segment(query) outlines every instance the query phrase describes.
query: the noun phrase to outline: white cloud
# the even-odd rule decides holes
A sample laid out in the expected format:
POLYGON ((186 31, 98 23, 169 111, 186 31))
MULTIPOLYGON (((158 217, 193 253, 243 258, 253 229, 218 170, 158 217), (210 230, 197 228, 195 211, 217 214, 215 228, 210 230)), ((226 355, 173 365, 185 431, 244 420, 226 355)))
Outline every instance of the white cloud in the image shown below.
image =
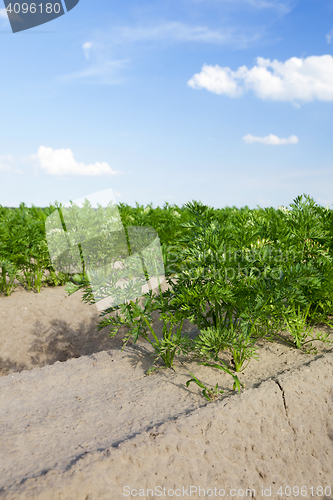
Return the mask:
POLYGON ((182 42, 196 41, 210 43, 222 43, 226 42, 230 35, 227 31, 222 32, 211 30, 205 26, 188 26, 180 22, 169 22, 149 27, 138 27, 134 28, 128 27, 119 28, 119 34, 121 38, 131 42, 142 41, 155 41, 165 39, 169 39, 182 42))
POLYGON ((249 144, 254 144, 252 143, 256 142, 268 145, 294 144, 298 143, 299 140, 297 136, 293 135, 288 138, 279 138, 278 136, 271 134, 265 137, 256 137, 250 134, 247 134, 247 135, 243 137, 243 141, 249 144))
POLYGON ((332 40, 333 36, 333 29, 331 29, 329 33, 326 36, 327 43, 330 44, 332 40))
POLYGON ((218 94, 224 94, 230 97, 235 97, 240 96, 243 92, 242 88, 238 84, 235 77, 235 73, 229 68, 222 68, 217 65, 215 66, 210 66, 205 64, 202 69, 201 73, 194 75, 192 79, 188 81, 188 85, 193 88, 196 89, 204 88, 211 92, 218 94))
POLYGON ((112 61, 101 58, 95 62, 85 69, 83 70, 59 77, 59 81, 66 82, 80 79, 89 81, 93 83, 110 84, 116 84, 121 82, 121 78, 117 75, 120 69, 126 66, 129 60, 124 60, 112 61))
POLYGON ((333 100, 333 58, 330 54, 320 56, 310 56, 304 59, 293 57, 284 62, 257 57, 257 64, 250 69, 245 66, 240 67, 234 72, 228 67, 212 66, 204 64, 200 73, 196 74, 188 81, 188 85, 195 89, 204 88, 211 92, 218 94, 224 94, 230 97, 238 97, 251 89, 258 98, 283 101, 293 101, 297 100, 308 101, 318 100, 327 101, 333 100))
POLYGON ((194 42, 220 44, 235 44, 243 47, 252 42, 259 39, 261 35, 260 31, 246 33, 230 28, 225 28, 221 30, 213 30, 206 26, 190 26, 181 22, 176 21, 174 22, 167 22, 156 24, 152 26, 120 27, 114 30, 112 34, 112 39, 115 44, 127 42, 132 43, 140 42, 159 41, 167 41, 184 43, 189 42, 194 42))
POLYGON ((247 3, 256 8, 261 9, 273 9, 278 11, 283 14, 290 12, 291 9, 288 3, 284 2, 263 0, 246 0, 247 3))
MULTIPOLYGON (((290 12, 291 8, 290 1, 286 2, 282 2, 278 0, 224 0, 224 2, 236 4, 235 3, 241 4, 245 3, 257 9, 268 9, 275 10, 282 14, 290 12)), ((196 3, 201 3, 205 0, 192 0, 196 3)))
POLYGON ((90 50, 92 46, 92 42, 85 42, 82 46, 84 53, 85 56, 87 60, 89 60, 89 56, 90 50))
POLYGON ((12 155, 0 155, 0 170, 5 171, 12 171, 13 169, 13 163, 14 159, 13 159, 12 155))
POLYGON ((11 155, 0 155, 0 171, 16 173, 22 174, 24 173, 21 169, 17 168, 16 169, 17 162, 18 163, 22 162, 22 158, 17 157, 15 158, 11 155))
POLYGON ((9 20, 7 12, 5 8, 1 8, 0 11, 0 17, 1 25, 3 26, 7 26, 5 25, 9 24, 9 20))
POLYGON ((127 52, 132 44, 136 49, 138 43, 146 44, 151 42, 163 44, 182 43, 205 43, 225 45, 232 45, 237 48, 244 48, 261 38, 264 31, 257 28, 246 31, 227 27, 223 29, 213 30, 206 26, 199 25, 195 26, 190 26, 181 22, 162 22, 151 25, 127 26, 117 26, 107 33, 101 33, 92 40, 81 43, 85 59, 89 62, 83 68, 66 75, 59 76, 58 81, 65 83, 78 80, 84 80, 90 83, 105 84, 118 84, 123 82, 122 71, 130 64, 130 58, 115 59, 114 56, 119 46, 127 52))
POLYGON ((123 69, 128 65, 129 59, 119 59, 117 60, 110 58, 110 48, 106 42, 96 40, 92 42, 90 41, 82 44, 84 55, 88 62, 84 65, 82 69, 77 70, 65 75, 61 75, 57 77, 58 82, 64 84, 79 80, 94 84, 101 84, 112 85, 121 83, 123 79, 120 75, 122 69, 123 69))
POLYGON ((62 149, 54 150, 51 148, 40 146, 37 155, 32 155, 32 159, 37 159, 41 168, 45 170, 50 175, 65 175, 88 176, 113 175, 120 173, 112 170, 108 164, 104 162, 103 163, 97 162, 94 164, 86 165, 83 163, 79 163, 74 159, 74 155, 70 149, 62 149))

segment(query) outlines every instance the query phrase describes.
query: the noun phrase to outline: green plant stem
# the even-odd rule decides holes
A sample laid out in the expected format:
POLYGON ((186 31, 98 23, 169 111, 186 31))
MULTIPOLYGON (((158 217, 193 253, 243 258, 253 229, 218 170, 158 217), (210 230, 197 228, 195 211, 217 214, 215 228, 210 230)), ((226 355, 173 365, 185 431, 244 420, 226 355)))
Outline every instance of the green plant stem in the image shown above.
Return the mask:
MULTIPOLYGON (((160 343, 158 338, 157 337, 148 320, 144 315, 143 318, 143 319, 145 322, 152 335, 158 345, 160 343)), ((147 340, 152 344, 150 345, 155 345, 148 339, 147 340)))

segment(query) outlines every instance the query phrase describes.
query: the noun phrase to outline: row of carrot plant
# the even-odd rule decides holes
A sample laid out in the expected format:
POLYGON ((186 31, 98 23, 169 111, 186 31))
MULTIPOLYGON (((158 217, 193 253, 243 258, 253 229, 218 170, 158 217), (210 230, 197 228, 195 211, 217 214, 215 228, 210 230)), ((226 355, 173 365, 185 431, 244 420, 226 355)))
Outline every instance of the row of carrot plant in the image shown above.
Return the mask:
MULTIPOLYGON (((320 322, 330 325, 330 316, 333 311, 333 213, 328 207, 319 206, 308 194, 296 197, 288 207, 248 209, 227 208, 217 210, 198 202, 187 203, 182 209, 168 207, 177 237, 173 239, 166 223, 164 232, 159 228, 162 241, 168 289, 157 294, 149 291, 143 298, 129 301, 124 304, 106 308, 101 314, 102 318, 98 328, 110 327, 110 335, 114 336, 122 326, 127 326, 128 332, 124 340, 125 344, 130 339, 135 343, 140 336, 151 343, 157 355, 152 370, 158 366, 157 361, 170 368, 176 355, 190 355, 196 357, 199 363, 221 369, 233 376, 234 388, 240 390, 241 385, 237 375, 257 353, 256 345, 259 339, 278 340, 309 353, 315 353, 318 342, 331 343, 328 333, 314 333, 314 326, 320 322), (200 334, 193 340, 181 330, 186 318, 199 328, 200 334), (158 337, 153 328, 153 311, 158 311, 164 324, 162 338, 158 337), (229 352, 230 362, 222 361, 221 353, 229 352)), ((88 276, 77 275, 68 289, 69 294, 84 288, 83 300, 88 303, 95 303, 88 276)), ((154 225, 153 209, 149 207, 135 213, 127 206, 125 213, 128 223, 137 224, 139 219, 146 225, 154 225)), ((220 392, 217 387, 209 389, 191 373, 192 379, 187 383, 194 382, 202 388, 204 396, 209 399, 220 392)))
MULTIPOLYGON (((257 353, 256 343, 259 339, 280 340, 296 348, 315 353, 317 342, 330 342, 329 335, 324 333, 314 333, 314 326, 320 322, 329 324, 333 308, 333 212, 327 207, 319 206, 308 194, 296 197, 288 207, 251 209, 231 207, 216 209, 194 201, 180 207, 166 203, 164 207, 118 204, 123 226, 150 226, 157 230, 161 245, 168 289, 157 294, 150 291, 140 298, 103 310, 98 328, 110 327, 110 335, 114 336, 123 325, 129 327, 123 343, 131 339, 134 343, 141 336, 151 343, 157 355, 152 370, 161 362, 167 367, 172 367, 176 355, 190 355, 196 357, 200 363, 216 367, 233 376, 234 388, 240 389, 241 385, 237 375, 257 353), (201 333, 193 340, 181 330, 185 319, 196 325, 201 333), (162 338, 153 329, 153 311, 158 311, 164 324, 162 338), (221 353, 229 352, 230 362, 221 361, 221 353)), ((68 294, 84 289, 83 300, 88 303, 95 303, 88 275, 84 271, 79 275, 68 275, 55 270, 50 259, 45 232, 45 219, 60 206, 57 202, 44 209, 22 204, 16 210, 0 206, 0 291, 8 296, 18 284, 38 293, 43 286, 67 285, 68 294)), ((207 400, 219 392, 217 387, 209 389, 191 373, 191 381, 200 385, 207 400)))
MULTIPOLYGON (((45 209, 33 206, 29 208, 23 203, 17 208, 8 208, 0 205, 0 292, 8 297, 18 285, 22 285, 27 289, 39 292, 43 286, 50 286, 63 285, 69 280, 70 276, 54 269, 50 257, 45 232, 45 219, 61 205, 56 202, 45 209)), ((163 250, 163 254, 167 255, 184 230, 181 224, 189 220, 189 213, 185 207, 179 207, 166 203, 163 208, 154 208, 150 205, 144 206, 137 204, 135 208, 120 202, 118 207, 124 226, 150 226, 157 230, 163 250)))

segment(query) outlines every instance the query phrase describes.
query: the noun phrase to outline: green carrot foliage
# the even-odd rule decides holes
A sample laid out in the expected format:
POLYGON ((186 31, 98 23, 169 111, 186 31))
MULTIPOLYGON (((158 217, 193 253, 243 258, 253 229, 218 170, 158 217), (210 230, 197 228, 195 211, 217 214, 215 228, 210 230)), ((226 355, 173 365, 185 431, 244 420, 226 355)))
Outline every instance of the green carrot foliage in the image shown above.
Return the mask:
MULTIPOLYGON (((331 318, 333 311, 333 211, 318 205, 307 193, 295 198, 289 207, 268 208, 230 207, 216 209, 194 200, 180 207, 166 203, 162 208, 136 204, 135 208, 120 202, 118 209, 125 229, 135 226, 148 226, 156 230, 160 240, 168 289, 157 293, 150 291, 141 297, 102 311, 99 328, 110 327, 110 335, 114 336, 123 325, 128 331, 124 338, 124 346, 130 340, 134 343, 141 337, 152 344, 156 357, 152 370, 160 360, 165 367, 173 367, 176 355, 188 356, 200 363, 221 369, 233 376, 234 388, 241 389, 237 374, 243 371, 252 359, 257 359, 257 341, 262 339, 283 341, 292 347, 315 354, 318 342, 330 343, 329 334, 314 333, 315 326, 322 322, 333 328, 331 318), (186 319, 199 329, 198 335, 192 341, 183 330, 186 319), (157 311, 163 323, 162 335, 158 336, 153 326, 153 315, 157 311)), ((23 202, 17 210, 0 206, 0 292, 9 296, 18 284, 39 293, 42 286, 67 284, 68 294, 81 290, 84 302, 95 304, 90 275, 82 261, 82 273, 74 275, 56 272, 51 263, 45 235, 45 219, 60 206, 57 202, 47 208, 27 207, 23 202)), ((193 375, 191 381, 203 388, 205 398, 220 393, 217 388, 208 389, 193 375)), ((102 263, 105 259, 97 238, 89 244, 102 263)), ((102 291, 109 277, 105 274, 98 285, 102 291)), ((89 207, 85 206, 83 215, 91 217, 89 207)))

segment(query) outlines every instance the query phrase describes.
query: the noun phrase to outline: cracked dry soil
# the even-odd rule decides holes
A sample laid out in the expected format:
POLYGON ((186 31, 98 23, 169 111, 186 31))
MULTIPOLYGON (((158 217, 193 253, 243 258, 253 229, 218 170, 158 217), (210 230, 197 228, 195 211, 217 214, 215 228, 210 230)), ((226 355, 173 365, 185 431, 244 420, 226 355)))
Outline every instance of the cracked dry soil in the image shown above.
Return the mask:
POLYGON ((120 339, 109 339, 106 331, 94 336, 98 319, 95 309, 82 303, 75 295, 66 299, 64 289, 42 290, 40 295, 18 290, 16 297, 0 298, 1 311, 6 311, 1 334, 7 341, 5 349, 7 361, 13 363, 0 380, 1 459, 0 498, 17 499, 122 499, 127 486, 152 498, 146 491, 160 486, 169 489, 193 487, 191 497, 200 499, 199 488, 223 490, 230 495, 231 488, 244 493, 233 498, 263 498, 263 491, 271 489, 271 498, 289 498, 287 489, 278 495, 279 487, 307 487, 307 498, 311 498, 311 488, 327 487, 321 498, 333 500, 333 354, 322 345, 317 356, 310 356, 280 343, 260 342, 259 347, 259 361, 253 360, 239 377, 246 387, 240 394, 232 392, 232 378, 219 370, 197 365, 189 360, 178 359, 174 370, 161 370, 148 377, 144 375, 154 359, 150 347, 143 342, 120 351, 120 339), (196 385, 185 386, 190 377, 188 369, 210 387, 217 383, 225 392, 212 403, 207 402, 196 385), (74 345, 77 357, 71 357, 66 350, 66 341, 74 345), (62 340, 62 351, 54 340, 58 334, 62 340), (38 349, 34 343, 36 330, 39 338, 38 349), (18 307, 27 312, 17 315, 18 307), (13 329, 8 318, 14 321, 13 329))

